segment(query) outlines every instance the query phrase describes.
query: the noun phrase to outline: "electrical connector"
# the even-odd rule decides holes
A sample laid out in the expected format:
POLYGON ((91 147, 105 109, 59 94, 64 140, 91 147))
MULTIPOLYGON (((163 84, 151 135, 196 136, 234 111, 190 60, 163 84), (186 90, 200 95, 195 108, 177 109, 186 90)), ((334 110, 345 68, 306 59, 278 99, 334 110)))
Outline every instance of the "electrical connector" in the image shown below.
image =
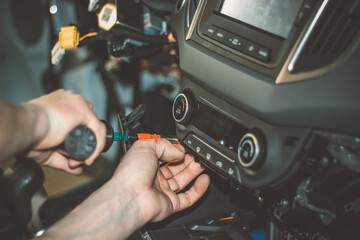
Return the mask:
POLYGON ((58 65, 60 61, 61 61, 63 56, 65 53, 65 49, 60 46, 60 45, 58 41, 52 49, 51 52, 51 61, 53 65, 58 65))
POLYGON ((99 27, 107 31, 108 31, 116 24, 117 18, 117 6, 111 3, 108 3, 104 5, 98 14, 98 23, 99 27))
POLYGON ((77 26, 70 26, 66 27, 62 27, 61 30, 61 31, 59 34, 59 42, 60 46, 66 50, 75 49, 76 49, 79 44, 79 33, 76 27, 77 26))

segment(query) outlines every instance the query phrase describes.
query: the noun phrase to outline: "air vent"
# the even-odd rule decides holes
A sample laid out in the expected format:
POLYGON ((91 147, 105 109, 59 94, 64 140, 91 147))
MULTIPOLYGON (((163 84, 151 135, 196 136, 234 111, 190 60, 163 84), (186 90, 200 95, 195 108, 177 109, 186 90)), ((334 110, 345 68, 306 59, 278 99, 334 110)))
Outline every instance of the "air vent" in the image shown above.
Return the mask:
POLYGON ((359 35, 360 29, 360 0, 348 0, 344 1, 334 0, 330 0, 307 42, 303 51, 295 66, 295 72, 302 72, 311 70, 325 66, 339 57, 348 47, 352 46, 359 35))
POLYGON ((194 16, 198 6, 200 2, 200 0, 191 0, 190 3, 188 11, 188 15, 187 26, 190 27, 190 24, 193 19, 194 16))

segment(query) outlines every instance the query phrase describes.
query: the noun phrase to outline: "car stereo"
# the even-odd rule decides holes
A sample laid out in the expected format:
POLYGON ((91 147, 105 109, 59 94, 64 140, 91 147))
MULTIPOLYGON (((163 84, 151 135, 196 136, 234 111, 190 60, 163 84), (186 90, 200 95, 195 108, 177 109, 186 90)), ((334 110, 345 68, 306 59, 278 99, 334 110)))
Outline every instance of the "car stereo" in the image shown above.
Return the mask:
POLYGON ((272 1, 260 0, 203 0, 198 3, 197 9, 192 18, 191 24, 188 29, 186 39, 194 41, 227 58, 256 70, 260 70, 267 75, 276 78, 290 52, 299 38, 300 35, 304 34, 305 26, 309 23, 319 7, 321 1, 315 0, 305 0, 301 1, 283 0, 272 1))

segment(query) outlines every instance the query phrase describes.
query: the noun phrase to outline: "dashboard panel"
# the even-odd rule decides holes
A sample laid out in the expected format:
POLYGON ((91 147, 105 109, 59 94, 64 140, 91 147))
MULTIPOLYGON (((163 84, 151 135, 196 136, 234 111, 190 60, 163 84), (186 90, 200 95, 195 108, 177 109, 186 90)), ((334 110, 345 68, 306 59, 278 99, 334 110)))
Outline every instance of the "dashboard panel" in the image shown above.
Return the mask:
MULTIPOLYGON (((241 2, 208 0, 184 1, 184 5, 173 15, 173 25, 176 30, 180 57, 180 66, 185 74, 183 92, 191 101, 191 111, 186 122, 177 121, 177 135, 187 148, 204 163, 237 186, 253 189, 280 186, 294 172, 299 168, 302 157, 306 154, 308 141, 315 130, 354 136, 360 135, 360 119, 359 96, 360 83, 356 76, 360 75, 360 70, 357 66, 360 61, 359 36, 358 25, 355 24, 355 32, 345 46, 335 55, 324 57, 304 55, 309 52, 309 41, 316 42, 315 35, 320 34, 319 27, 327 18, 335 18, 330 14, 338 7, 339 1, 301 1, 300 5, 292 6, 292 21, 287 30, 281 33, 267 29, 263 26, 251 25, 243 19, 233 19, 236 14, 228 12, 232 3, 235 9, 241 7, 241 2), (226 145, 224 142, 230 133, 234 133, 231 139, 239 144, 226 145), (260 160, 246 159, 245 155, 258 155, 260 160), (217 128, 224 130, 223 136, 213 130, 217 128), (217 156, 216 160, 208 158, 209 154, 217 156), (258 52, 249 53, 251 47, 258 52), (227 134, 224 127, 230 127, 227 134), (237 50, 243 40, 244 45, 237 50), (228 10, 222 10, 223 5, 228 10), (231 46, 234 41, 237 46, 231 46), (191 144, 187 143, 190 137, 191 144), (218 119, 231 119, 222 121, 218 119)), ((359 12, 359 6, 350 2, 343 10, 351 18, 359 12)), ((262 1, 257 1, 261 11, 262 1)))

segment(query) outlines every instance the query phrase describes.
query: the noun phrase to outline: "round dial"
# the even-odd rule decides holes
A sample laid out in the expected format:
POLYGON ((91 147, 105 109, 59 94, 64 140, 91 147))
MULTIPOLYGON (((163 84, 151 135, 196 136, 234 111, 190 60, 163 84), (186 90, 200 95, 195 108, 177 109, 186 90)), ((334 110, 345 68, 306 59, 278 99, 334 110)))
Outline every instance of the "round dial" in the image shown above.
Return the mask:
POLYGON ((191 93, 184 91, 186 92, 181 93, 175 98, 172 111, 173 113, 173 117, 176 122, 183 124, 188 124, 191 119, 191 118, 193 111, 193 98, 191 94, 191 93))
POLYGON ((255 169, 259 167, 263 161, 265 149, 264 151, 264 145, 261 139, 261 137, 256 134, 252 133, 246 133, 241 139, 238 146, 238 158, 241 165, 246 168, 255 169))

